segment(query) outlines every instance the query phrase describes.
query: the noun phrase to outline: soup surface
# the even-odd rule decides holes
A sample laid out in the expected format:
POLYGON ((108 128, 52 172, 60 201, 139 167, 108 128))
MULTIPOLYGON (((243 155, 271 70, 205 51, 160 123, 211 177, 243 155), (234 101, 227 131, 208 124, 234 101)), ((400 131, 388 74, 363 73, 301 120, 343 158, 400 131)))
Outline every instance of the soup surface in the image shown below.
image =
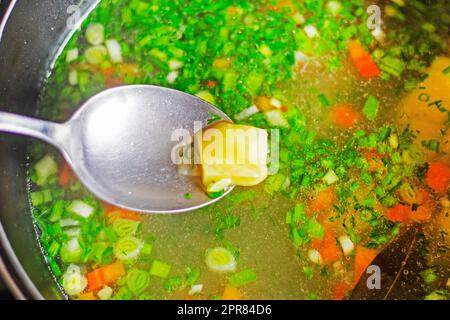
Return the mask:
MULTIPOLYGON (((450 203, 448 196, 450 177, 448 131, 450 103, 449 8, 445 1, 379 1, 375 8, 364 1, 226 0, 217 1, 201 0, 103 0, 69 42, 57 61, 43 93, 40 116, 57 121, 64 121, 88 98, 106 88, 124 84, 152 84, 175 88, 198 96, 219 107, 238 123, 254 126, 279 134, 279 154, 271 149, 271 175, 259 186, 235 189, 229 196, 209 207, 192 213, 175 215, 145 215, 120 209, 98 200, 83 187, 56 151, 37 141, 30 148, 30 196, 39 239, 50 269, 66 294, 75 299, 351 299, 353 289, 366 270, 385 248, 412 230, 422 241, 408 242, 405 247, 423 245, 418 250, 422 263, 415 263, 414 257, 399 250, 380 268, 383 273, 409 259, 410 270, 399 268, 397 272, 417 274, 412 290, 404 296, 431 299, 448 299, 450 256, 450 203)), ((190 198, 187 192, 178 196, 190 198)))

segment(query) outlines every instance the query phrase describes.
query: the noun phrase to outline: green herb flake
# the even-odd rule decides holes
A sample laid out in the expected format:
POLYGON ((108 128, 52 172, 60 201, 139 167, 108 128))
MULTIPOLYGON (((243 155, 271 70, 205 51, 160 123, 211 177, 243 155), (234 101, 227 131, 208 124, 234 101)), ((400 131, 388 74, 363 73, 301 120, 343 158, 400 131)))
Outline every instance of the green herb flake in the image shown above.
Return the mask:
POLYGON ((363 109, 363 113, 367 118, 368 119, 372 121, 375 120, 376 116, 377 116, 380 104, 379 100, 372 96, 369 96, 368 99, 367 99, 363 109))

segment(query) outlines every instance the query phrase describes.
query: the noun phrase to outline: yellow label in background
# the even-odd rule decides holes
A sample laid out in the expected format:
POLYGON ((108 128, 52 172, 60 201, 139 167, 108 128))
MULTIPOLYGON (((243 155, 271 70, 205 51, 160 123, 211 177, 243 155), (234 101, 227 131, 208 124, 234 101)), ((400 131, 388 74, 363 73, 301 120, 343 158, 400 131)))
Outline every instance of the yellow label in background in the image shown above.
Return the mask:
POLYGON ((250 186, 255 185, 263 181, 267 176, 268 172, 267 165, 268 143, 268 135, 266 130, 244 125, 240 125, 224 122, 219 122, 203 130, 201 135, 196 135, 195 147, 199 149, 200 159, 202 171, 202 179, 203 185, 207 186, 223 179, 231 179, 233 185, 246 186, 250 186))

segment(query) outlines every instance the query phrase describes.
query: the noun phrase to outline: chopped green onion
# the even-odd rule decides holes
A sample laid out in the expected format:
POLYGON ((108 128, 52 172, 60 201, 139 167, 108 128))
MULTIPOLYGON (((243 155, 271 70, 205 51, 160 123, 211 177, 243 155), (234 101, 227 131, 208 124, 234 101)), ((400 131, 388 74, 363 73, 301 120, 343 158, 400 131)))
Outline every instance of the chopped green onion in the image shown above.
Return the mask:
POLYGON ((142 270, 138 269, 133 269, 128 272, 128 273, 126 277, 126 281, 127 285, 131 292, 135 293, 133 294, 138 294, 144 291, 148 286, 150 281, 150 277, 148 273, 142 270))
POLYGON ((53 204, 51 210, 50 216, 49 217, 49 221, 54 222, 55 222, 61 219, 62 216, 65 208, 65 202, 62 200, 56 200, 53 204))
POLYGON ((77 48, 73 48, 73 49, 68 50, 66 56, 66 62, 69 63, 70 63, 78 59, 79 55, 79 50, 77 48))
POLYGON ((99 300, 109 300, 111 297, 113 293, 113 289, 111 287, 107 286, 106 286, 97 292, 97 296, 101 299, 99 300))
POLYGON ((429 268, 421 272, 421 275, 427 285, 430 285, 440 278, 438 276, 436 273, 434 268, 429 268))
POLYGON ((78 85, 78 74, 77 70, 71 70, 69 73, 69 77, 68 81, 70 85, 74 86, 78 85))
POLYGON ((141 222, 127 219, 118 219, 113 222, 113 229, 118 236, 120 237, 131 236, 135 235, 141 222))
POLYGON ((79 266, 71 264, 67 269, 63 276, 62 280, 62 284, 64 289, 68 295, 74 296, 79 294, 83 292, 87 285, 87 279, 81 274, 81 270, 79 266))
POLYGON ((222 247, 217 247, 207 251, 205 261, 208 268, 212 271, 222 273, 234 272, 236 269, 236 260, 233 254, 228 250, 222 247))
POLYGON ((36 173, 36 184, 41 186, 47 183, 49 177, 56 174, 58 171, 58 166, 56 162, 53 157, 54 156, 48 155, 47 155, 34 165, 34 169, 36 173))
POLYGON ((162 278, 167 278, 168 274, 169 275, 171 268, 171 267, 169 264, 156 260, 154 261, 153 262, 150 271, 150 275, 156 276, 162 278))
POLYGON ((214 105, 215 103, 215 99, 213 95, 210 92, 206 91, 201 91, 197 93, 196 96, 201 99, 214 105))
POLYGON ((320 264, 319 265, 322 263, 322 259, 321 255, 318 251, 314 249, 310 249, 308 252, 308 257, 310 261, 316 264, 320 264))
POLYGON ((49 257, 55 257, 58 253, 61 246, 57 241, 53 240, 50 245, 47 251, 49 257))
POLYGON ((438 291, 434 291, 426 296, 425 296, 424 300, 446 300, 448 299, 448 295, 445 291, 439 290, 438 291))
POLYGON ((235 115, 234 117, 237 121, 241 121, 246 119, 259 112, 259 110, 256 105, 253 105, 248 108, 235 115))
POLYGON ((431 140, 425 140, 421 142, 421 145, 427 149, 434 152, 439 152, 440 141, 433 139, 429 139, 431 140))
POLYGON ((86 40, 92 45, 96 46, 102 44, 104 40, 104 27, 102 24, 98 23, 94 23, 89 25, 86 30, 86 40))
POLYGON ((378 111, 380 103, 375 97, 371 96, 370 95, 367 99, 362 111, 363 113, 367 118, 368 119, 373 121, 376 118, 378 111))
POLYGON ((233 286, 237 287, 245 285, 251 282, 257 281, 256 280, 257 276, 253 269, 246 269, 229 277, 229 283, 233 286))
POLYGON ((352 241, 348 235, 343 235, 338 238, 340 244, 342 248, 343 252, 345 256, 348 256, 352 254, 354 250, 354 245, 352 241))
POLYGON ((343 8, 342 4, 338 1, 329 1, 326 6, 327 11, 332 15, 334 16, 338 16, 341 12, 343 8))
POLYGON ((259 48, 259 50, 258 50, 264 57, 269 58, 270 58, 272 54, 272 50, 265 44, 262 44, 259 48))
POLYGON ((119 63, 123 62, 121 47, 118 41, 113 39, 108 39, 105 44, 109 54, 111 62, 115 63, 119 63))
POLYGON ((187 269, 186 280, 188 284, 192 286, 193 285, 197 282, 200 276, 201 272, 200 268, 196 267, 191 269, 189 268, 187 269))
POLYGON ((406 66, 405 62, 402 60, 388 55, 381 60, 381 64, 380 66, 381 70, 385 72, 398 78, 400 77, 406 66))
POLYGON ((107 54, 107 49, 103 46, 92 46, 94 47, 89 47, 85 52, 85 56, 88 63, 95 65, 97 65, 104 61, 105 58, 107 54))
POLYGON ((326 95, 322 93, 318 95, 318 99, 319 101, 323 107, 327 107, 330 106, 330 103, 326 95))
POLYGON ((74 263, 79 262, 83 254, 83 250, 77 238, 73 238, 63 244, 60 253, 61 260, 65 263, 74 263))
POLYGON ((391 148, 396 149, 399 147, 399 140, 397 135, 395 134, 391 134, 389 137, 389 146, 390 144, 391 148))
POLYGON ((286 180, 286 176, 280 173, 268 177, 264 186, 265 193, 266 192, 271 195, 281 190, 286 180))
POLYGON ((164 281, 163 285, 164 289, 168 292, 171 292, 183 286, 184 282, 184 279, 180 276, 174 276, 169 278, 168 278, 164 281))
POLYGON ((257 73, 250 73, 247 77, 245 81, 245 85, 247 90, 251 96, 256 96, 259 92, 261 88, 264 78, 265 77, 261 74, 257 73))
POLYGON ((273 109, 275 110, 269 110, 264 112, 264 114, 269 124, 274 127, 282 127, 286 128, 289 127, 289 124, 281 111, 277 109, 273 109))
POLYGON ((187 293, 192 296, 193 295, 201 293, 202 289, 203 291, 203 286, 202 284, 198 284, 196 285, 192 285, 190 291, 187 293))
POLYGON ((46 203, 51 202, 53 199, 51 190, 43 190, 41 191, 31 192, 30 194, 31 202, 33 205, 34 206, 39 206, 46 203))
POLYGON ((174 59, 170 59, 168 63, 169 63, 169 69, 173 71, 177 70, 183 67, 183 63, 181 61, 174 59))
POLYGON ((118 239, 114 246, 114 254, 117 259, 125 261, 129 261, 134 259, 138 257, 144 245, 143 241, 135 237, 131 236, 128 236, 123 238, 118 239))
POLYGON ((450 66, 447 67, 443 70, 442 71, 443 74, 446 75, 450 74, 450 66))
POLYGON ((231 185, 232 181, 231 179, 225 178, 213 183, 212 182, 209 186, 208 184, 207 191, 209 193, 214 193, 223 191, 231 185))
POLYGON ((323 181, 329 185, 336 183, 339 179, 335 172, 334 172, 331 168, 323 178, 323 181))
POLYGON ((94 213, 95 209, 95 208, 85 202, 81 200, 73 200, 67 208, 67 211, 83 218, 88 218, 94 213))

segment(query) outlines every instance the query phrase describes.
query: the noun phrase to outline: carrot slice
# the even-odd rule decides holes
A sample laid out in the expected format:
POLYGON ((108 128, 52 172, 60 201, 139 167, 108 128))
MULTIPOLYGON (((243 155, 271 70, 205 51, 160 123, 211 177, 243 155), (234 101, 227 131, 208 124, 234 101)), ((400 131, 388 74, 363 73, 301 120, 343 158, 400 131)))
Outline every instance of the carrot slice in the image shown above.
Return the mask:
POLYGON ((337 260, 341 257, 341 249, 337 245, 335 235, 333 230, 331 226, 327 225, 325 231, 324 236, 322 240, 316 240, 318 239, 313 240, 312 247, 320 253, 323 260, 325 264, 331 263, 337 260))
POLYGON ((346 129, 352 128, 354 126, 360 121, 360 114, 356 111, 349 105, 340 105, 336 106, 332 109, 330 114, 332 123, 338 127, 346 129))
POLYGON ((125 274, 125 270, 124 265, 122 262, 116 262, 103 267, 102 268, 103 278, 106 284, 113 282, 114 282, 125 274))
POLYGON ((239 290, 235 287, 228 285, 226 285, 224 291, 222 295, 222 300, 240 300, 241 298, 241 294, 239 290))
POLYGON ((113 223, 115 220, 120 219, 125 219, 137 221, 142 221, 142 219, 141 214, 140 214, 136 212, 120 208, 116 206, 107 203, 103 203, 102 205, 104 212, 104 216, 106 220, 107 218, 108 223, 113 223))
POLYGON ((91 290, 97 290, 101 288, 105 285, 105 283, 101 269, 102 268, 91 271, 87 275, 88 285, 88 289, 91 290))
POLYGON ((367 79, 370 78, 377 77, 381 74, 380 70, 369 54, 358 40, 351 40, 348 44, 348 49, 353 63, 358 70, 361 75, 362 76, 367 79))
POLYGON ((434 163, 429 163, 429 167, 426 176, 426 182, 429 187, 438 193, 444 193, 448 190, 450 183, 450 169, 448 165, 444 163, 440 162, 432 162, 434 163))
POLYGON ((332 206, 334 202, 335 198, 334 190, 331 188, 329 188, 318 192, 317 194, 309 204, 308 209, 312 212, 322 212, 331 209, 332 206))
POLYGON ((125 270, 123 262, 116 262, 106 266, 96 269, 92 271, 87 274, 88 285, 88 289, 91 291, 97 290, 103 287, 108 284, 113 283, 125 274, 125 270))
POLYGON ((61 170, 59 174, 58 181, 59 185, 63 187, 66 187, 75 180, 75 176, 70 167, 65 161, 64 163, 61 170))
POLYGON ((407 205, 399 204, 398 204, 393 207, 389 208, 387 212, 387 216, 390 221, 399 222, 408 222, 412 213, 411 207, 407 205))
POLYGON ((428 201, 428 202, 420 206, 415 210, 417 211, 411 211, 410 220, 410 221, 415 222, 422 223, 430 220, 432 216, 433 209, 433 205, 431 201, 428 201))
POLYGON ((335 285, 332 296, 334 300, 344 300, 344 299, 349 291, 353 288, 353 285, 351 283, 342 281, 344 282, 340 282, 335 285))
MULTIPOLYGON (((431 219, 434 207, 434 202, 430 199, 421 205, 419 205, 414 211, 410 205, 397 204, 397 205, 387 210, 387 218, 391 221, 405 223, 422 223, 427 221, 431 219)), ((427 195, 424 196, 427 197, 427 195)))
POLYGON ((357 246, 354 264, 354 279, 355 283, 357 283, 362 275, 370 264, 374 259, 376 256, 376 251, 371 249, 366 248, 361 246, 357 246))

